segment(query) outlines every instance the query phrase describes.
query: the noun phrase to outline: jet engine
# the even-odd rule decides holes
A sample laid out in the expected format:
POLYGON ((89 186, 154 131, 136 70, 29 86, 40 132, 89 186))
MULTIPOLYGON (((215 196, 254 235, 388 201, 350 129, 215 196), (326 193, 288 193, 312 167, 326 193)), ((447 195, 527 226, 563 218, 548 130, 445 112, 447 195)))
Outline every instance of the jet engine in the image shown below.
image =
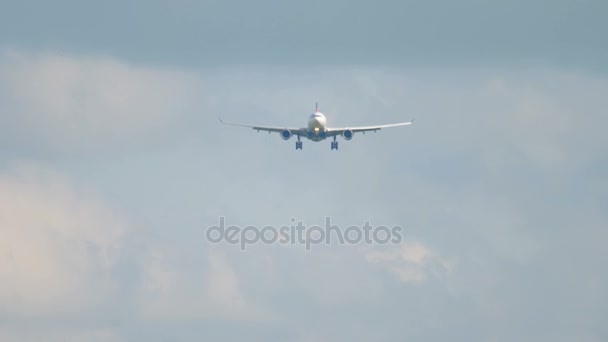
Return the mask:
POLYGON ((342 133, 342 137, 346 140, 351 140, 353 136, 353 131, 349 129, 347 129, 342 133))
POLYGON ((281 131, 281 137, 283 140, 287 140, 291 138, 292 134, 290 130, 284 129, 286 130, 281 131))

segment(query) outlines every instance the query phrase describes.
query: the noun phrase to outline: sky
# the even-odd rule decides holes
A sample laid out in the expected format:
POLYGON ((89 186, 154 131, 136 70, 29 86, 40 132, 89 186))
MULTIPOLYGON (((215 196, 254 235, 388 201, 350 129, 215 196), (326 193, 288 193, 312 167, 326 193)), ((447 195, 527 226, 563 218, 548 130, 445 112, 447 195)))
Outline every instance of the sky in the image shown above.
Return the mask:
POLYGON ((63 0, 0 2, 0 341, 171 341, 210 340, 289 341, 514 341, 607 341, 608 273, 605 266, 608 255, 608 139, 605 134, 608 91, 605 1, 340 1, 121 1, 89 2, 63 0), (339 227, 365 224, 403 227, 403 240, 398 244, 315 245, 308 251, 302 245, 255 244, 242 251, 238 246, 206 241, 206 231, 223 217, 231 226, 291 225, 293 221, 322 226, 328 216, 339 227), (304 141, 303 150, 295 150, 294 140, 283 141, 279 135, 221 125, 217 118, 263 125, 300 127, 314 110, 315 101, 332 127, 379 124, 415 119, 414 125, 355 135, 351 141, 339 140, 339 151, 331 150, 329 141, 304 141))

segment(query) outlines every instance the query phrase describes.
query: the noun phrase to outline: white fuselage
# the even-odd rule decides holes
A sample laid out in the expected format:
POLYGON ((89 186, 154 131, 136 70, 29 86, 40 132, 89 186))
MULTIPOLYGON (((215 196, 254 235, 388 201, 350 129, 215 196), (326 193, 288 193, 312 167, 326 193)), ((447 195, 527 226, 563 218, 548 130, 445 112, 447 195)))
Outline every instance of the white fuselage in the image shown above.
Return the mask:
POLYGON ((326 117, 321 113, 317 111, 310 116, 308 123, 309 139, 314 140, 323 140, 325 137, 323 133, 326 131, 326 127, 327 121, 326 117))

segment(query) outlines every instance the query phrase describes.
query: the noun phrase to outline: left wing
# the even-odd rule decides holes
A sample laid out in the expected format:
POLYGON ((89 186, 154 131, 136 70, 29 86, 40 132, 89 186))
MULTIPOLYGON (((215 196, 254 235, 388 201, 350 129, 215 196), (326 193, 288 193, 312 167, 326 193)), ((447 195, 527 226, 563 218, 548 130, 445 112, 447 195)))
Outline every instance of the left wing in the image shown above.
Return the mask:
POLYGON ((247 124, 227 122, 223 121, 223 119, 219 118, 218 118, 221 123, 226 125, 230 125, 251 128, 255 130, 260 131, 275 132, 280 133, 286 130, 288 130, 292 134, 296 134, 301 133, 303 129, 301 128, 288 127, 264 126, 253 125, 247 124))
POLYGON ((410 125, 414 123, 414 119, 410 120, 412 121, 398 123, 381 125, 371 126, 350 127, 348 128, 328 128, 327 131, 328 136, 332 136, 339 135, 347 131, 351 131, 354 133, 358 132, 377 131, 386 128, 393 127, 410 125))

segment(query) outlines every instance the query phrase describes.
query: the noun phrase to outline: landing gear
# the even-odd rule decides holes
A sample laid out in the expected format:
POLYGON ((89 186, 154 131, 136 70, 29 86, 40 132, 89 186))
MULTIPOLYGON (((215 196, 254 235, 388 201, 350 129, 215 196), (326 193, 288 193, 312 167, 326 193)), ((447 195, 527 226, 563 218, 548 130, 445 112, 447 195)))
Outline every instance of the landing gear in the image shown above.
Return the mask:
POLYGON ((338 150, 338 142, 336 140, 336 135, 335 137, 334 135, 333 140, 331 143, 331 150, 335 149, 338 150))
POLYGON ((298 141, 296 141, 296 150, 300 149, 300 150, 302 149, 302 145, 303 145, 301 141, 300 142, 300 137, 298 134, 298 141))

